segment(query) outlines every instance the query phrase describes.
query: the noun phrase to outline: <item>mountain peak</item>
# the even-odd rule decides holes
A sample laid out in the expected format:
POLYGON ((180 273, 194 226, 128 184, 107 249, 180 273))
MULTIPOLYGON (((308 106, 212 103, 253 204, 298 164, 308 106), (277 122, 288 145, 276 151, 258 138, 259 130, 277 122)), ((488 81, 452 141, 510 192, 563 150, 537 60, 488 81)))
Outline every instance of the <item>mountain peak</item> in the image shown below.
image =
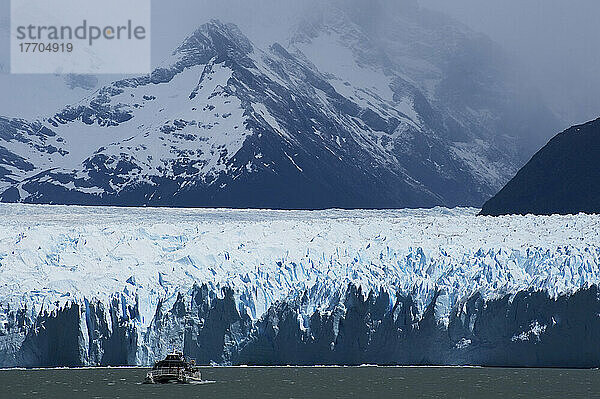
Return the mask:
POLYGON ((211 49, 215 50, 220 53, 225 52, 229 54, 236 52, 243 55, 248 55, 253 51, 253 47, 250 41, 235 24, 228 23, 226 24, 216 19, 214 19, 209 22, 202 25, 188 37, 184 41, 181 46, 175 50, 175 54, 188 54, 211 49))

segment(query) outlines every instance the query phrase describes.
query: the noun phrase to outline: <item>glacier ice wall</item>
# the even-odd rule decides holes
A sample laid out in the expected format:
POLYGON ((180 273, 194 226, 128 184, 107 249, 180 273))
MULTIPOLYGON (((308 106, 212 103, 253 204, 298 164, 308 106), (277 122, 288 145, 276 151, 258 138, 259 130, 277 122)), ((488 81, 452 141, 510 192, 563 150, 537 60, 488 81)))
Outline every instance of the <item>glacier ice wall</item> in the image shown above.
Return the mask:
POLYGON ((150 364, 176 346, 203 364, 467 364, 589 367, 600 364, 600 354, 595 343, 600 336, 600 304, 598 292, 600 245, 600 217, 591 215, 537 217, 476 217, 476 209, 453 209, 374 211, 256 211, 112 208, 0 205, 0 366, 38 366, 150 364))

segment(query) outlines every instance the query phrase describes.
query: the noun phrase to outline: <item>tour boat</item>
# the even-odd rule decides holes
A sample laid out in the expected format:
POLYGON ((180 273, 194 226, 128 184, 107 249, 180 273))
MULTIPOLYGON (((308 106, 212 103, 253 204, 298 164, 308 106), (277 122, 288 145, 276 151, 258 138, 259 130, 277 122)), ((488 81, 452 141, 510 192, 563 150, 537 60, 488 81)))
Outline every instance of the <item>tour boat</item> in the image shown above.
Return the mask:
POLYGON ((155 363, 153 368, 147 374, 145 381, 145 383, 155 384, 156 383, 180 383, 201 382, 201 373, 193 360, 189 362, 184 357, 183 353, 176 351, 167 355, 165 359, 155 363))

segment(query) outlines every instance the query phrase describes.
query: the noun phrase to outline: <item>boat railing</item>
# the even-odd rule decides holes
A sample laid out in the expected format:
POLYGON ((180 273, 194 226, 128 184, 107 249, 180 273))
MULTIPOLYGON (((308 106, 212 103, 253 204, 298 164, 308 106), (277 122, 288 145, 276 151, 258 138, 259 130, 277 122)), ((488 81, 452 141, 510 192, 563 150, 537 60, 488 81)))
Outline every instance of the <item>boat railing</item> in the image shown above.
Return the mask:
POLYGON ((148 373, 153 377, 158 377, 168 375, 174 375, 179 376, 183 375, 184 371, 184 369, 180 368, 159 368, 161 369, 152 370, 148 373))

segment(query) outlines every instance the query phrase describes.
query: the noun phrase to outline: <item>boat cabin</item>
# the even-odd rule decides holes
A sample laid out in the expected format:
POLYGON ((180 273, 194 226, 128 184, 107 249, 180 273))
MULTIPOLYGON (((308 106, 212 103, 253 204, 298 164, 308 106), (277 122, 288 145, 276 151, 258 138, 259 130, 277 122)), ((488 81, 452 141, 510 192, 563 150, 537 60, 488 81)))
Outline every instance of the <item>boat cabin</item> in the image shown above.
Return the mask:
POLYGON ((163 360, 156 362, 153 368, 154 370, 159 369, 176 369, 181 368, 185 369, 187 366, 182 353, 175 353, 165 356, 167 357, 163 360))

